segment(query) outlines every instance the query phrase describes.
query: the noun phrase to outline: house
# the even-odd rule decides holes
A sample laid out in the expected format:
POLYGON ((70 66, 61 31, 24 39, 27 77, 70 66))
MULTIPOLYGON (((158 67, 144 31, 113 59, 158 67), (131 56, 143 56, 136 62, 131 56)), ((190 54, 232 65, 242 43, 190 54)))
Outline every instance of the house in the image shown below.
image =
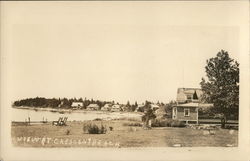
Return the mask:
POLYGON ((83 102, 72 102, 71 107, 73 107, 73 109, 78 109, 83 107, 83 102))
POLYGON ((159 109, 155 110, 155 114, 157 118, 161 118, 166 117, 167 113, 164 107, 161 106, 159 109))
POLYGON ((176 119, 181 121, 185 121, 187 123, 190 121, 198 123, 198 119, 199 115, 198 110, 201 109, 205 109, 213 107, 213 104, 210 104, 202 102, 201 98, 203 93, 201 89, 197 88, 178 88, 177 93, 177 105, 173 107, 172 112, 172 119, 176 119))
POLYGON ((187 124, 190 121, 198 123, 198 113, 199 103, 190 102, 190 103, 181 104, 177 104, 177 105, 173 107, 172 115, 172 119, 176 120, 185 121, 187 124))
POLYGON ((143 104, 138 104, 136 110, 135 108, 135 112, 139 112, 143 111, 143 109, 145 105, 143 104))
POLYGON ((116 104, 117 105, 114 105, 111 107, 111 111, 114 112, 122 111, 121 110, 121 109, 120 105, 116 104))
POLYGON ((150 105, 152 110, 156 110, 160 108, 159 106, 155 104, 152 104, 150 105))
POLYGON ((91 104, 87 106, 87 110, 99 110, 99 105, 97 104, 91 104))
POLYGON ((177 100, 176 98, 177 103, 183 103, 196 102, 198 102, 196 103, 201 102, 201 97, 203 93, 201 89, 197 88, 178 88, 177 93, 177 100))
POLYGON ((112 106, 112 104, 106 104, 100 109, 103 111, 110 111, 112 106))

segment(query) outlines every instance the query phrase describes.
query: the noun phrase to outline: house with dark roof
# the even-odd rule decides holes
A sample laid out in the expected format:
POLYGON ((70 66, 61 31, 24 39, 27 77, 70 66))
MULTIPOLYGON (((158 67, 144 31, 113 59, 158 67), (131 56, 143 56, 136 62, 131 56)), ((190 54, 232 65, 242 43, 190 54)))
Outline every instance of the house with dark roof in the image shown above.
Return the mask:
POLYGON ((199 108, 209 108, 213 106, 213 104, 203 103, 201 99, 203 93, 201 89, 197 88, 178 88, 177 93, 177 97, 176 102, 177 100, 177 105, 173 107, 172 112, 172 119, 183 121, 184 121, 187 123, 191 121, 194 122, 198 123, 199 114, 198 112, 199 108))

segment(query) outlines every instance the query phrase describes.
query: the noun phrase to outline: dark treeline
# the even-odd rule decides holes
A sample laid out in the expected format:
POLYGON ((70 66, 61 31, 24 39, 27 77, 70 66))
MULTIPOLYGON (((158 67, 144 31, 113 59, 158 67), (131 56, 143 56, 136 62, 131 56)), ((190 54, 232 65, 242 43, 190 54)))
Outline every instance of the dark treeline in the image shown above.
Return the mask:
MULTIPOLYGON (((30 98, 18 100, 13 103, 13 106, 16 107, 24 106, 31 107, 39 107, 43 108, 47 107, 54 108, 72 108, 72 103, 75 102, 82 102, 83 106, 83 107, 81 108, 86 109, 88 105, 93 104, 97 104, 100 108, 104 106, 106 104, 112 104, 110 105, 119 104, 120 103, 113 101, 103 101, 90 99, 84 98, 86 99, 78 98, 69 98, 71 99, 65 98, 51 98, 37 97, 35 98, 30 98)), ((136 103, 130 103, 128 100, 126 105, 121 105, 125 107, 126 111, 135 111, 136 108, 138 108, 137 110, 141 112, 146 111, 144 110, 149 109, 152 102, 146 100, 142 105, 138 105, 136 101, 134 102, 136 103)), ((172 103, 168 104, 160 103, 159 100, 156 104, 160 106, 165 107, 166 111, 169 111, 171 108, 168 106, 172 103)))
POLYGON ((65 98, 49 98, 37 97, 35 98, 30 98, 19 100, 14 102, 13 105, 14 106, 18 107, 19 106, 38 107, 44 107, 61 108, 70 108, 73 102, 81 102, 83 103, 83 107, 85 108, 90 104, 97 104, 101 107, 105 105, 107 103, 114 103, 114 101, 110 102, 97 100, 90 99, 86 99, 85 97, 84 101, 82 98, 76 99, 78 98, 69 98, 71 99, 65 98))

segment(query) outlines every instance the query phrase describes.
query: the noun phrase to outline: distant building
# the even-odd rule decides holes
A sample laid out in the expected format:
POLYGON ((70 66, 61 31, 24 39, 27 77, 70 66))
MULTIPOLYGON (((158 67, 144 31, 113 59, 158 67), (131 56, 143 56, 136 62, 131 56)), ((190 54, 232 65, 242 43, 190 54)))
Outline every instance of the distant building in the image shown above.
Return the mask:
POLYGON ((143 104, 138 104, 136 110, 135 108, 135 112, 141 112, 143 109, 145 105, 143 104))
POLYGON ((150 107, 151 105, 151 109, 156 110, 160 108, 159 106, 155 104, 151 104, 150 107))
POLYGON ((120 105, 116 104, 117 105, 113 105, 111 109, 112 112, 116 112, 121 111, 121 109, 120 105))
POLYGON ((100 109, 103 111, 110 111, 112 106, 112 104, 106 104, 100 109))
POLYGON ((76 108, 82 108, 83 106, 83 102, 72 102, 72 103, 71 107, 76 108))
POLYGON ((91 104, 87 106, 87 110, 99 110, 99 105, 97 104, 91 104))

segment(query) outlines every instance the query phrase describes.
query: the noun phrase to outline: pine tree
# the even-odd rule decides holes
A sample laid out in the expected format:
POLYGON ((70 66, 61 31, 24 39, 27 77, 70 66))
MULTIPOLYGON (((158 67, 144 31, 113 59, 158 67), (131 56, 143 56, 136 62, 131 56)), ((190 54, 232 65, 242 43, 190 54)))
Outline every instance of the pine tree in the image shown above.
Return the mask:
POLYGON ((218 113, 222 113, 224 116, 222 120, 222 127, 225 127, 226 122, 228 118, 232 114, 238 118, 239 106, 239 65, 237 61, 235 61, 229 57, 229 55, 226 51, 222 50, 217 54, 216 58, 211 58, 206 62, 207 64, 205 68, 207 77, 206 81, 203 77, 200 84, 203 91, 204 92, 202 98, 205 101, 209 103, 213 103, 215 105, 214 106, 213 110, 218 113))

